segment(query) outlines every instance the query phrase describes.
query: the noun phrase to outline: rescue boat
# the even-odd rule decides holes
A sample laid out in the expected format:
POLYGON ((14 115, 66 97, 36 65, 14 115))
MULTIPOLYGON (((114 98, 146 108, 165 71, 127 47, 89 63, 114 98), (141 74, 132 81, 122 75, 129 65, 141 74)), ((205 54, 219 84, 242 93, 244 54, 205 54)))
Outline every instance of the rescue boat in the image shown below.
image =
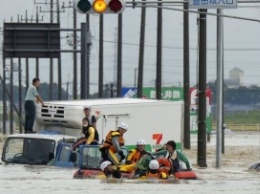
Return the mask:
MULTIPOLYGON (((73 173, 73 178, 78 179, 106 179, 106 177, 104 173, 100 170, 96 169, 80 169, 73 173)), ((197 179, 197 176, 195 172, 193 171, 178 171, 180 172, 176 172, 174 176, 174 179, 197 179)), ((121 175, 123 179, 132 179, 134 178, 134 174, 132 173, 122 172, 121 175)), ((146 179, 148 178, 144 176, 141 177, 137 179, 147 180, 146 179)), ((171 179, 173 178, 168 178, 171 179)))

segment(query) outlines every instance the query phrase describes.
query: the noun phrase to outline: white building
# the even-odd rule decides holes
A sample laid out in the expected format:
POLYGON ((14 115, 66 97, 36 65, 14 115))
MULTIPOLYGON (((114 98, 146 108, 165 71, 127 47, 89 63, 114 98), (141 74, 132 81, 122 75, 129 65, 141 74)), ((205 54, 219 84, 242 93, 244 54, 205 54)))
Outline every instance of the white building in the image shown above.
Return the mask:
POLYGON ((236 67, 234 68, 233 69, 229 71, 229 79, 234 82, 236 82, 240 85, 238 86, 242 86, 244 82, 244 71, 239 68, 236 67))

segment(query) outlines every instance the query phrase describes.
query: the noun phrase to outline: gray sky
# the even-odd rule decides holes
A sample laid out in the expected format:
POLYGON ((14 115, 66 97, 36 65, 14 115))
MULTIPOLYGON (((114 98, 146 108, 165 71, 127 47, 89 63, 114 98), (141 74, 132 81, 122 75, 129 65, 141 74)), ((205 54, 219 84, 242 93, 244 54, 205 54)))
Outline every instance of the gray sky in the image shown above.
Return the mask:
MULTIPOLYGON (((245 85, 259 84, 260 60, 260 40, 259 36, 260 26, 258 22, 245 21, 241 20, 224 18, 224 47, 225 51, 224 55, 225 79, 228 79, 229 71, 235 67, 237 67, 244 71, 244 81, 245 85)), ((163 10, 163 62, 163 86, 178 85, 182 85, 183 63, 183 27, 183 12, 163 10)), ((135 70, 138 66, 138 51, 141 8, 126 8, 123 15, 123 56, 122 60, 123 64, 123 86, 133 86, 134 82, 134 74, 135 70)), ((146 19, 145 61, 144 68, 144 86, 153 86, 154 84, 156 65, 156 42, 157 10, 152 8, 148 8, 146 19)), ((104 20, 105 24, 104 31, 104 82, 107 83, 115 80, 116 48, 116 37, 117 15, 105 15, 104 20)), ((33 2, 43 3, 47 0, 1 0, 0 15, 0 27, 3 28, 3 21, 10 22, 12 16, 14 22, 17 22, 17 17, 19 13, 25 19, 25 10, 28 10, 28 17, 35 16, 36 6, 42 6, 42 10, 49 11, 49 5, 37 5, 33 2)), ((207 16, 207 46, 208 50, 207 55, 207 81, 216 80, 216 17, 212 16, 207 16)), ((91 93, 98 91, 98 59, 99 17, 95 15, 91 15, 90 20, 91 31, 92 35, 91 64, 91 93)), ((197 63, 197 26, 196 21, 197 15, 190 13, 190 50, 191 84, 195 84, 197 79, 196 71, 197 63)), ((259 4, 253 3, 249 4, 238 4, 238 9, 224 9, 223 14, 250 18, 260 19, 260 13, 259 4), (246 5, 251 7, 241 7, 246 5)), ((72 54, 62 54, 62 82, 72 81, 73 71, 73 59, 72 54)), ((72 9, 66 9, 65 13, 61 13, 61 28, 71 28, 73 20, 72 15, 72 9)), ((40 66, 40 78, 42 82, 48 82, 49 78, 49 70, 48 61, 41 59, 40 66)), ((80 27, 80 23, 85 21, 85 14, 78 14, 78 27, 80 27)), ((48 12, 42 12, 39 17, 43 15, 45 23, 50 20, 48 12)), ((69 48, 66 38, 62 38, 62 48, 69 48)), ((34 77, 35 73, 34 68, 30 68, 30 79, 34 77)), ((67 6, 69 0, 60 1, 60 6, 64 1, 67 6)), ((61 34, 64 37, 70 33, 65 32, 61 34)), ((31 60, 29 64, 34 65, 34 60, 31 60)), ((214 13, 217 11, 213 9, 209 11, 214 13)), ((78 62, 78 67, 80 67, 80 56, 78 62)), ((55 76, 53 81, 57 81, 57 76, 55 76)), ((56 65, 53 72, 57 72, 56 65)), ((2 64, 0 67, 2 76, 2 64)), ((80 72, 77 77, 80 79, 80 72)))

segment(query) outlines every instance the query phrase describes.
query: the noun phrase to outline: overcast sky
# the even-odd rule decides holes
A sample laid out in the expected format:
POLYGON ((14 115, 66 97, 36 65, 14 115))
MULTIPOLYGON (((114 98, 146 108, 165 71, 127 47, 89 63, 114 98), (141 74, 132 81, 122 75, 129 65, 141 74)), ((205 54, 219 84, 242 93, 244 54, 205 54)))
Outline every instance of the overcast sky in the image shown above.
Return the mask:
MULTIPOLYGON (((224 21, 224 57, 225 79, 228 79, 230 70, 237 67, 244 71, 244 81, 245 85, 259 84, 260 60, 260 22, 255 22, 225 18, 224 21)), ((163 86, 182 85, 183 63, 183 12, 163 10, 163 54, 162 58, 163 70, 163 86)), ((135 74, 135 70, 138 66, 140 19, 141 8, 126 8, 123 14, 123 56, 122 60, 123 66, 123 86, 133 86, 135 74)), ((48 10, 50 5, 44 4, 34 4, 49 2, 49 0, 1 0, 0 13, 0 27, 3 28, 3 21, 10 22, 12 17, 14 22, 17 22, 18 13, 24 20, 27 9, 29 19, 33 15, 35 20, 36 6, 41 6, 44 11, 39 14, 46 22, 50 21, 48 10)), ((146 18, 146 26, 144 74, 144 86, 154 86, 156 63, 156 42, 157 10, 152 8, 148 8, 146 18)), ((104 20, 105 24, 104 31, 104 82, 108 83, 115 80, 116 48, 116 37, 117 15, 105 15, 104 20)), ((216 80, 216 17, 208 15, 207 20, 207 81, 216 80)), ((91 14, 90 23, 92 37, 91 60, 91 93, 98 91, 98 59, 99 17, 91 14)), ((190 47, 191 85, 195 84, 197 79, 196 71, 197 63, 197 36, 198 32, 196 22, 197 14, 190 13, 190 47)), ((243 4, 239 3, 237 9, 225 9, 223 14, 251 18, 260 19, 260 11, 259 7, 260 3, 243 4)), ((73 59, 72 54, 62 54, 62 82, 72 81, 73 71, 73 59)), ((72 15, 72 9, 66 9, 64 13, 61 13, 61 28, 71 28, 73 20, 72 15)), ((49 70, 48 61, 41 59, 40 66, 40 78, 42 82, 49 82, 49 70)), ((65 36, 71 33, 62 33, 62 48, 69 48, 65 36)), ((30 64, 33 68, 30 68, 30 80, 34 77, 35 73, 34 69, 34 60, 30 60, 30 64)), ((80 23, 85 21, 85 14, 77 14, 78 18, 78 27, 80 27, 80 23)), ((69 0, 60 1, 60 6, 64 1, 67 6, 69 0)), ((80 56, 77 64, 80 68, 80 56)), ((57 82, 57 76, 54 76, 54 81, 57 82)), ((56 65, 53 73, 57 73, 56 65)), ((216 10, 209 10, 215 14, 216 10)), ((0 65, 1 73, 2 76, 2 65, 0 65)), ((78 80, 80 77, 80 73, 78 73, 78 80)), ((180 9, 183 7, 175 7, 180 9)))

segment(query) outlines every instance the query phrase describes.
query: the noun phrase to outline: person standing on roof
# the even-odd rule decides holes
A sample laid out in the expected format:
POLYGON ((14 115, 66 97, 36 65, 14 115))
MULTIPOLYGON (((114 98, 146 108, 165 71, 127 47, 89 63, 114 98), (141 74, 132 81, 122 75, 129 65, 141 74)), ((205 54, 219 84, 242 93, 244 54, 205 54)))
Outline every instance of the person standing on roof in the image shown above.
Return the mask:
POLYGON ((99 136, 98 132, 93 126, 89 125, 88 119, 87 118, 83 118, 82 123, 82 137, 75 142, 72 147, 72 149, 74 149, 80 145, 85 144, 94 145, 98 145, 99 140, 99 136))
POLYGON ((89 125, 91 125, 96 129, 97 129, 96 124, 97 120, 95 115, 91 115, 91 107, 89 106, 84 106, 84 109, 83 109, 85 116, 85 118, 87 118, 89 122, 89 125))
POLYGON ((113 165, 119 165, 121 161, 125 159, 125 156, 121 148, 124 144, 125 140, 124 141, 123 134, 128 130, 128 126, 125 122, 121 122, 117 130, 113 131, 114 130, 109 131, 107 135, 103 145, 100 148, 101 154, 104 161, 107 160, 111 161, 113 165), (117 156, 118 154, 119 158, 117 156))
POLYGON ((40 102, 42 105, 43 106, 45 105, 38 92, 37 89, 40 85, 40 79, 38 78, 34 78, 32 81, 32 85, 28 88, 25 99, 24 107, 25 111, 25 123, 24 127, 25 133, 35 133, 35 131, 33 131, 33 127, 36 114, 36 112, 35 101, 36 103, 40 102))

